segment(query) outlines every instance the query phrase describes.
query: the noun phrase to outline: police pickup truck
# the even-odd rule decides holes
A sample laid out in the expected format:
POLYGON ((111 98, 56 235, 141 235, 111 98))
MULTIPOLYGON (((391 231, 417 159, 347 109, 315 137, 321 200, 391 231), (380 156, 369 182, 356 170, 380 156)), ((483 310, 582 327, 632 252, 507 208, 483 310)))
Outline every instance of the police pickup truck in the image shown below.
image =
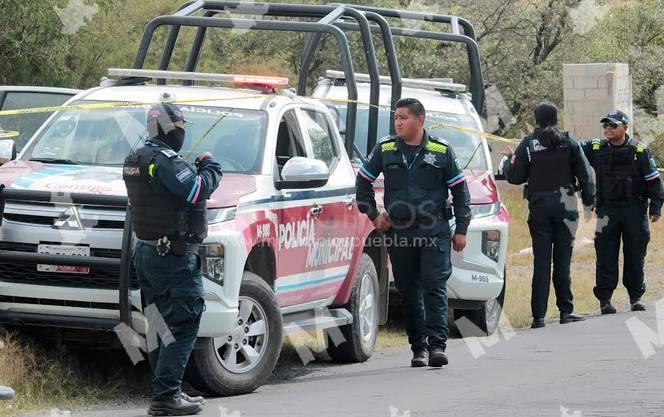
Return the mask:
POLYGON ((159 102, 165 93, 178 103, 189 122, 182 154, 186 159, 208 150, 221 165, 225 174, 218 189, 207 202, 209 233, 200 251, 204 278, 206 307, 186 377, 198 389, 215 394, 228 395, 250 392, 265 382, 277 363, 285 333, 316 329, 327 332, 327 351, 334 360, 352 362, 366 361, 373 352, 379 324, 386 320, 388 286, 385 251, 369 219, 358 211, 354 191, 355 173, 328 108, 318 100, 273 92, 288 80, 277 78, 140 70, 115 70, 110 73, 120 78, 192 80, 204 78, 210 82, 268 86, 267 93, 244 88, 118 83, 108 79, 103 86, 78 93, 68 104, 81 106, 75 111, 58 111, 39 129, 17 158, 0 167, 4 211, 0 231, 0 323, 24 326, 82 342, 117 341, 114 330, 122 320, 139 335, 145 335, 144 308, 135 275, 130 270, 125 287, 127 299, 123 302, 120 266, 130 264, 126 256, 121 261, 126 211, 126 191, 122 177, 123 158, 146 136, 146 113, 151 105, 135 103, 159 102))

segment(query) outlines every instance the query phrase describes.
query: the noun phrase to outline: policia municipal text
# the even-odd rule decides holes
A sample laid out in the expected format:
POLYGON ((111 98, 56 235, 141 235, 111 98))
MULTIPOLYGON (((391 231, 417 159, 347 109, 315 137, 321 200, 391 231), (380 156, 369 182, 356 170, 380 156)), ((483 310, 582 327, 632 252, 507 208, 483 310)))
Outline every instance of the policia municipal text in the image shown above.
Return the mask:
POLYGON ((204 401, 202 397, 190 397, 181 391, 181 383, 185 368, 195 343, 204 306, 201 260, 198 254, 198 247, 207 234, 207 214, 206 201, 217 187, 222 175, 220 165, 213 160, 207 151, 196 158, 197 170, 191 166, 178 155, 185 139, 184 120, 181 110, 171 103, 163 103, 150 109, 148 115, 149 139, 125 159, 123 174, 132 211, 132 224, 138 240, 134 253, 134 263, 145 305, 155 307, 158 314, 147 314, 150 333, 158 329, 158 320, 163 319, 172 334, 172 339, 165 341, 153 334, 148 334, 149 363, 152 371, 152 399, 148 415, 189 415, 201 412, 204 401), (150 346, 150 341, 159 345, 150 346))
POLYGON ((465 248, 465 235, 470 222, 469 194, 463 173, 452 150, 445 141, 431 136, 424 130, 425 110, 418 100, 405 98, 396 104, 395 120, 396 136, 384 138, 375 148, 359 171, 356 182, 356 190, 359 209, 373 221, 377 229, 386 233, 392 242, 409 242, 405 245, 393 245, 388 247, 395 283, 401 295, 406 314, 406 329, 413 354, 412 367, 428 366, 439 367, 448 363, 445 351, 448 334, 447 299, 446 283, 452 271, 450 254, 452 245, 457 252, 465 248), (387 212, 378 213, 372 184, 382 171, 385 181, 384 204, 387 212), (457 227, 452 238, 448 221, 451 217, 446 201, 451 190, 457 227))

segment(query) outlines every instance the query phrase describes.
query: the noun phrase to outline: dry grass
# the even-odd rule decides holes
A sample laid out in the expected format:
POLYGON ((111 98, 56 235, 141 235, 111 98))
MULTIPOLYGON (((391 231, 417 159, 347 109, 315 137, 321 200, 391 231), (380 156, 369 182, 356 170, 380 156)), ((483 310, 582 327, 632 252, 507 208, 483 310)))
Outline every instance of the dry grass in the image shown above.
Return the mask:
POLYGON ((0 384, 11 386, 17 393, 17 398, 12 401, 4 401, 0 403, 0 417, 13 416, 19 413, 35 409, 46 409, 54 407, 69 408, 92 403, 105 399, 115 399, 129 396, 131 392, 147 392, 146 368, 142 367, 133 367, 123 352, 79 352, 73 353, 43 345, 27 338, 8 333, 0 336, 0 384))

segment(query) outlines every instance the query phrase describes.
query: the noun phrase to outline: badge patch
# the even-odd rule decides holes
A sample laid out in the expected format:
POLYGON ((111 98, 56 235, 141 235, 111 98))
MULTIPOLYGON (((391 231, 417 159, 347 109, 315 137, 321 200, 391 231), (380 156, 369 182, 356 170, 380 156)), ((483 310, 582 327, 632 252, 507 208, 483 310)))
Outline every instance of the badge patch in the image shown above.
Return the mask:
POLYGON ((182 183, 184 183, 189 177, 193 176, 193 172, 188 168, 185 168, 176 174, 176 178, 182 183))
POLYGON ((436 164, 437 159, 435 154, 429 152, 425 154, 423 159, 425 163, 429 164, 433 166, 438 167, 436 164))
POLYGON ((127 166, 123 167, 123 172, 125 176, 140 176, 140 171, 139 167, 135 166, 127 166))

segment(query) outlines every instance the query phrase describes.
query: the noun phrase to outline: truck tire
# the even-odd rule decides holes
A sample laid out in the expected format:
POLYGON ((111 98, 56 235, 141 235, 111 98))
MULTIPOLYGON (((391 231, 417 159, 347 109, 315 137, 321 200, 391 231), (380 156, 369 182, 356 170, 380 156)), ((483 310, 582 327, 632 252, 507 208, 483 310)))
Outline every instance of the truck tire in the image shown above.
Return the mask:
POLYGON ((493 334, 499 323, 504 303, 506 284, 506 272, 505 270, 503 283, 503 287, 498 297, 486 301, 480 310, 472 310, 454 309, 453 314, 455 322, 463 317, 467 318, 470 322, 474 324, 473 328, 458 332, 463 337, 483 337, 493 334))
POLYGON ((350 299, 344 307, 352 314, 353 322, 338 328, 326 330, 327 351, 334 362, 356 363, 366 361, 373 353, 378 332, 379 310, 379 287, 376 269, 369 254, 363 253, 354 277, 354 283, 350 299), (342 335, 333 335, 334 331, 340 331, 342 335))
POLYGON ((281 351, 283 336, 282 318, 273 289, 259 276, 245 270, 240 288, 238 321, 235 329, 228 336, 213 338, 206 338, 199 340, 199 348, 193 351, 187 372, 187 380, 192 386, 200 391, 221 396, 230 396, 250 393, 265 383, 272 373, 277 363, 281 351))

